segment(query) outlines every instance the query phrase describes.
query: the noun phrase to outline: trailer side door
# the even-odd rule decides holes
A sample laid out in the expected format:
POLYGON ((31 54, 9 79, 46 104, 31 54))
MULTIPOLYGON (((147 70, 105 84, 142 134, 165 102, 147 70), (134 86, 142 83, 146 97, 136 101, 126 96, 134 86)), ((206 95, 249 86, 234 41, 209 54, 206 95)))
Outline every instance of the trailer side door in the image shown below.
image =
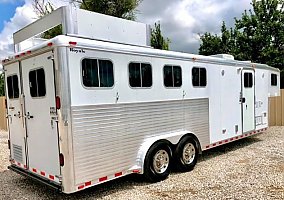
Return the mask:
POLYGON ((242 115, 243 133, 251 131, 255 129, 255 87, 254 74, 254 70, 248 69, 243 69, 242 72, 242 96, 241 100, 242 106, 242 115))
POLYGON ((23 89, 25 97, 27 136, 28 155, 29 171, 40 174, 47 177, 58 177, 60 174, 59 153, 58 134, 55 93, 54 72, 54 65, 52 57, 52 52, 48 52, 22 61, 22 69, 23 89))
POLYGON ((20 167, 25 168, 27 163, 26 162, 26 132, 25 128, 24 109, 23 101, 22 96, 21 82, 20 69, 19 62, 15 62, 5 67, 5 79, 7 95, 7 113, 9 129, 10 133, 13 133, 9 135, 10 142, 11 154, 11 158, 14 163, 20 167))

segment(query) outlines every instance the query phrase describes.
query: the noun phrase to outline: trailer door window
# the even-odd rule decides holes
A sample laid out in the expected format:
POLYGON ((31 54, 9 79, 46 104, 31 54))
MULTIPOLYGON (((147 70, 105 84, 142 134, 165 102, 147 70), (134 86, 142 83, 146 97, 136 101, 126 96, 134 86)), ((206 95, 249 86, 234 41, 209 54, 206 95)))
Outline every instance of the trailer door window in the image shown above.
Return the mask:
POLYGON ((196 87, 205 87, 207 84, 207 79, 206 68, 193 67, 192 70, 192 85, 196 87))
POLYGON ((275 74, 271 74, 271 86, 277 86, 277 75, 275 74))
POLYGON ((8 76, 7 79, 8 95, 9 99, 19 98, 19 92, 18 77, 17 75, 11 75, 13 76, 8 76))
POLYGON ((244 87, 247 88, 251 88, 253 85, 253 78, 252 73, 245 72, 244 75, 244 87))
POLYGON ((164 67, 164 83, 165 87, 181 87, 182 83, 182 71, 180 66, 177 66, 167 65, 165 66, 164 67))
POLYGON ((151 87, 152 85, 152 72, 151 65, 146 63, 130 63, 129 66, 129 83, 131 87, 151 87))
POLYGON ((43 68, 38 69, 34 70, 33 70, 29 72, 29 77, 30 95, 33 97, 42 97, 46 95, 46 90, 45 77, 45 73, 43 68))
POLYGON ((87 87, 112 87, 114 84, 113 66, 112 62, 108 60, 92 59, 83 59, 82 62, 82 69, 83 85, 87 87))

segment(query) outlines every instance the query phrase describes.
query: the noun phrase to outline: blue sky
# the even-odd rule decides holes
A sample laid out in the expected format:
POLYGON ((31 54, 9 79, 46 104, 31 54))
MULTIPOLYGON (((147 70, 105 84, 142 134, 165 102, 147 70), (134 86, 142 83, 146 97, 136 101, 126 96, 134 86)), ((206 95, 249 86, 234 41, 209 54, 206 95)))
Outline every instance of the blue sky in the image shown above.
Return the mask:
POLYGON ((22 0, 13 1, 5 0, 7 1, 0 0, 0 33, 3 30, 5 22, 7 22, 14 16, 16 8, 24 5, 24 1, 22 0))

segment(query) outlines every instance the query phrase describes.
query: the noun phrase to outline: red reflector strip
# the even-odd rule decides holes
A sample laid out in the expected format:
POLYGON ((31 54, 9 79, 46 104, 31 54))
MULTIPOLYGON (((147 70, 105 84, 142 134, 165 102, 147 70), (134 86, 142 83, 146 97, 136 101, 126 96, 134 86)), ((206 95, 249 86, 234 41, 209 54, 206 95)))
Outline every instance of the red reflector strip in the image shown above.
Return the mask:
POLYGON ((85 186, 90 186, 91 185, 91 181, 87 182, 86 181, 85 186))
POLYGON ((37 172, 37 171, 34 167, 32 170, 33 172, 37 172))
POLYGON ((52 180, 54 180, 54 176, 53 175, 49 175, 49 178, 52 180))
POLYGON ((45 172, 40 171, 42 172, 39 173, 43 176, 45 176, 45 172))
POLYGON ((115 177, 121 176, 122 174, 122 172, 117 172, 119 173, 115 173, 115 177))
POLYGON ((84 185, 81 185, 79 186, 78 187, 79 190, 84 188, 84 185))
POLYGON ((133 173, 140 173, 140 170, 136 169, 137 170, 133 170, 133 173))
POLYGON ((99 182, 106 181, 107 180, 107 176, 101 178, 99 178, 99 182))

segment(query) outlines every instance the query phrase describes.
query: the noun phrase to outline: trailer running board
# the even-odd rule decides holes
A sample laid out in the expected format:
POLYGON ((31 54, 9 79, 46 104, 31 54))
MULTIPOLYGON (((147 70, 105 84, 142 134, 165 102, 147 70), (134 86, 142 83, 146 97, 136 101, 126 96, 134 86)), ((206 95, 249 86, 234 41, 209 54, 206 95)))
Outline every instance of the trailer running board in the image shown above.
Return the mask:
POLYGON ((48 186, 54 189, 59 191, 60 193, 62 190, 62 188, 60 184, 52 182, 51 181, 47 179, 43 179, 43 178, 29 172, 25 170, 12 165, 8 166, 8 168, 9 169, 19 174, 33 179, 34 180, 38 181, 40 183, 48 186))

